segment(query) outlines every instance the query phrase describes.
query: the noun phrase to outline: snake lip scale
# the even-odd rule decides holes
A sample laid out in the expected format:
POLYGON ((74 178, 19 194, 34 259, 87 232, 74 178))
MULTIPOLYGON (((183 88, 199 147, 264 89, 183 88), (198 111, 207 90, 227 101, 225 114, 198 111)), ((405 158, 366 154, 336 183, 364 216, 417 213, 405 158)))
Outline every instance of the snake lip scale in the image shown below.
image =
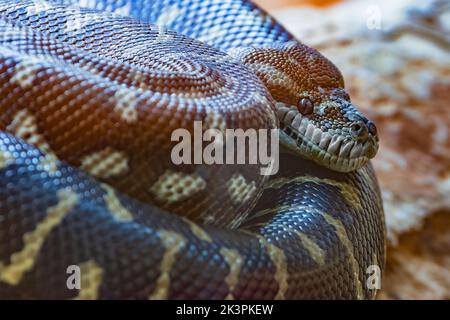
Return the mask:
POLYGON ((295 129, 288 125, 285 126, 281 123, 280 129, 285 130, 289 136, 293 139, 298 147, 301 147, 307 150, 308 154, 311 154, 310 158, 319 158, 322 162, 326 162, 329 167, 345 167, 347 171, 351 171, 362 166, 364 164, 370 159, 366 156, 353 156, 363 153, 364 155, 370 147, 370 142, 365 142, 364 144, 360 145, 351 141, 347 143, 343 140, 339 140, 334 149, 331 150, 329 146, 331 141, 331 137, 318 141, 320 142, 325 141, 323 148, 329 148, 325 149, 318 148, 316 143, 310 140, 305 137, 301 137, 297 134, 295 129), (349 146, 344 149, 344 144, 349 146), (345 151, 346 156, 342 155, 345 151))
MULTIPOLYGON (((375 155, 378 149, 378 139, 377 135, 370 132, 361 139, 360 135, 345 135, 338 131, 329 130, 325 131, 317 128, 307 116, 297 111, 295 107, 289 105, 284 103, 278 102, 276 105, 278 109, 278 115, 280 119, 280 129, 286 132, 285 138, 288 135, 295 143, 295 151, 302 156, 315 161, 334 170, 345 172, 353 171, 361 167, 375 155)), ((371 121, 365 120, 368 125, 371 125, 371 121)))
POLYGON ((338 68, 318 51, 299 42, 269 14, 248 0, 181 0, 0 0, 0 299, 374 299, 384 270, 386 235, 382 202, 377 180, 370 161, 379 149, 376 126, 355 107, 345 90, 343 77, 338 68), (176 165, 171 160, 171 133, 180 128, 193 133, 195 121, 201 121, 203 130, 252 129, 280 129, 279 171, 273 176, 260 175, 261 164, 225 165, 188 164, 176 165), (369 275, 367 270, 380 271, 369 275))

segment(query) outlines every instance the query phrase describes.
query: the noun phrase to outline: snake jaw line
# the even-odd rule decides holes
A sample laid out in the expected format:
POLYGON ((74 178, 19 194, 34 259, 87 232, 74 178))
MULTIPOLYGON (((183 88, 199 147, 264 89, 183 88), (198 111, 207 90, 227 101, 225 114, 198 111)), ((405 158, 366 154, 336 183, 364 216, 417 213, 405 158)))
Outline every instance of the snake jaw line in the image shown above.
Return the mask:
POLYGON ((352 131, 347 127, 323 130, 312 118, 299 112, 296 107, 277 101, 276 105, 280 122, 280 141, 286 148, 303 157, 311 160, 334 171, 343 172, 348 172, 356 170, 365 165, 369 160, 375 156, 378 149, 378 138, 367 132, 365 138, 356 137, 352 135, 352 131))

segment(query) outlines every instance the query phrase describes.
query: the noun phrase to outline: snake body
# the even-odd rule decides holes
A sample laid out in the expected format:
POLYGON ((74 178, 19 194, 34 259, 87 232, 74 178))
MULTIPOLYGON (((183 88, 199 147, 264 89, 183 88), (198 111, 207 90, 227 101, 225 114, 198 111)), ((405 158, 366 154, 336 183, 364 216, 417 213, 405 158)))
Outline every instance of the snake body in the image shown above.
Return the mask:
POLYGON ((372 265, 384 270, 385 230, 380 191, 369 159, 375 155, 377 147, 376 127, 351 104, 338 69, 320 53, 298 42, 268 14, 248 1, 146 0, 140 1, 0 0, 0 298, 163 299, 237 299, 374 298, 377 290, 367 285, 372 265), (260 174, 261 164, 174 164, 170 157, 174 144, 170 135, 179 127, 194 133, 194 121, 202 121, 204 128, 224 133, 226 129, 281 129, 282 150, 278 173, 270 178, 260 174), (82 284, 75 289, 68 286, 70 271, 79 268, 82 284))

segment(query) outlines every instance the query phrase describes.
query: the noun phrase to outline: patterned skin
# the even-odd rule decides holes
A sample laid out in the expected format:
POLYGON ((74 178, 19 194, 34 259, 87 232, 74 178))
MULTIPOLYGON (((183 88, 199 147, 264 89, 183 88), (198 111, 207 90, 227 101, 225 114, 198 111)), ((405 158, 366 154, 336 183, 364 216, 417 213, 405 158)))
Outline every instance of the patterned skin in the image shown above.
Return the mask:
POLYGON ((1 69, 0 96, 0 145, 0 297, 39 298, 234 298, 238 299, 329 298, 373 298, 376 291, 366 284, 366 270, 371 265, 384 266, 384 220, 377 182, 368 160, 377 153, 376 127, 354 108, 344 90, 342 77, 336 67, 318 52, 299 43, 267 14, 247 1, 80 1, 87 9, 79 9, 74 1, 0 1, 0 63, 1 69), (269 181, 259 174, 258 165, 174 166, 169 161, 170 133, 177 128, 192 130, 193 120, 201 120, 211 128, 274 128, 279 124, 282 131, 281 141, 287 150, 280 158, 280 172, 269 181), (70 290, 66 284, 69 265, 81 266, 82 283, 81 290, 70 290), (207 43, 211 46, 149 23, 156 23, 207 43), (174 216, 164 209, 186 217, 174 216))
MULTIPOLYGON (((220 1, 185 0, 179 1, 164 0, 152 1, 129 1, 88 1, 83 3, 91 8, 125 14, 140 20, 157 24, 204 42, 229 53, 251 69, 262 81, 277 103, 278 120, 284 133, 282 142, 296 153, 333 170, 347 172, 360 168, 376 155, 378 147, 378 139, 375 125, 361 114, 351 103, 349 97, 344 88, 344 81, 340 72, 332 63, 317 51, 298 42, 268 14, 250 2, 238 0, 220 1)), ((76 5, 78 1, 72 0, 68 2, 76 5)), ((63 4, 69 1, 56 1, 63 4)))

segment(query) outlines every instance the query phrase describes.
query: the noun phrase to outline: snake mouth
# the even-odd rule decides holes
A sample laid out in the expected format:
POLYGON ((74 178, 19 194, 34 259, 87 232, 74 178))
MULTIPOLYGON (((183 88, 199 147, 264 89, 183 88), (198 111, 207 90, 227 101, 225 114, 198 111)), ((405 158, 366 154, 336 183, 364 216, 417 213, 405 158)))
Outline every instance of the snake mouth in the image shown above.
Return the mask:
POLYGON ((321 130, 308 118, 299 113, 295 115, 293 122, 285 117, 280 122, 280 139, 282 144, 298 154, 334 171, 343 172, 348 172, 356 170, 365 165, 370 159, 374 157, 378 149, 378 145, 376 137, 370 135, 363 141, 354 139, 350 136, 336 133, 332 134, 321 130))

